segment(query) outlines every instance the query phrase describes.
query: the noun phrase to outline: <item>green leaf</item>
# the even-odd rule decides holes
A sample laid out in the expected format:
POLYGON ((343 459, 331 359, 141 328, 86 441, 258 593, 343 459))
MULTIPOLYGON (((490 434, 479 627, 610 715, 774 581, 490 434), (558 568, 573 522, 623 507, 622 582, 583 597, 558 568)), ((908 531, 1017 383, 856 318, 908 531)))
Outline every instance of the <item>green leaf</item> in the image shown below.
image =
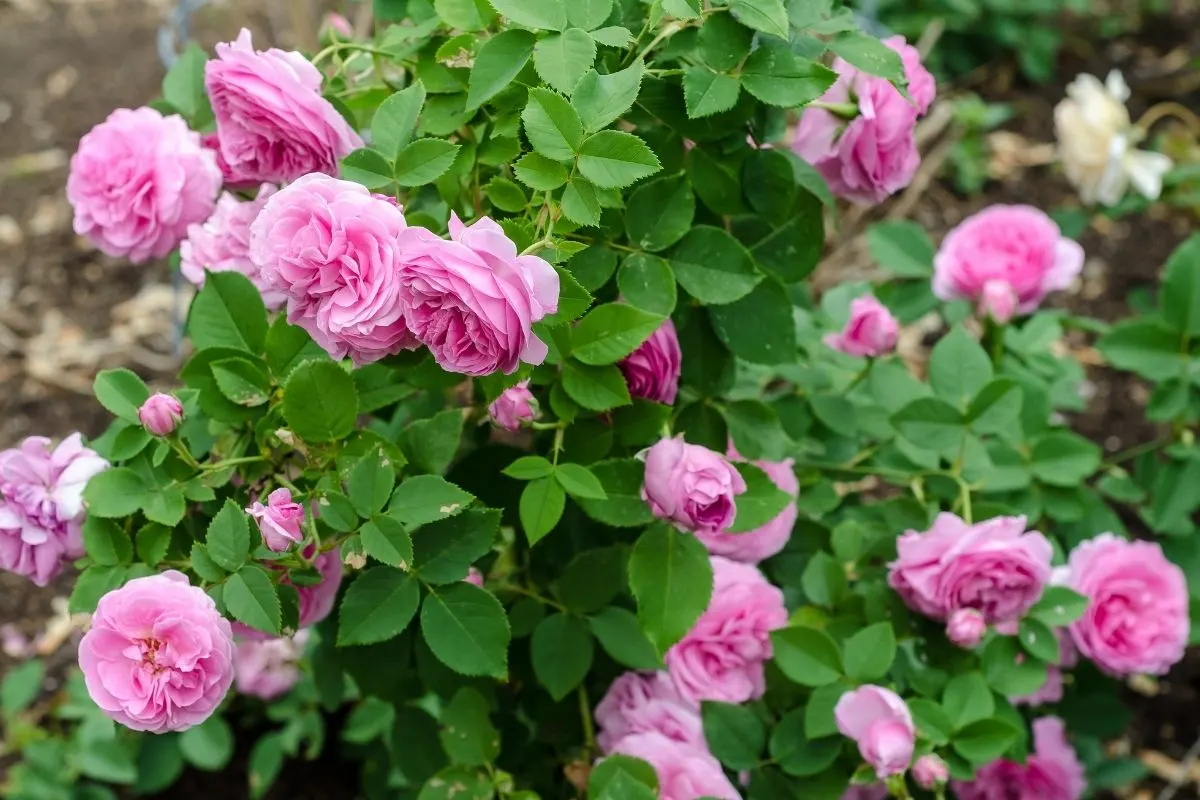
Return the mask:
POLYGON ((966 332, 965 328, 960 325, 955 327, 933 347, 929 367, 929 383, 935 395, 964 411, 973 397, 993 379, 993 370, 990 359, 978 342, 966 332))
POLYGON ((1034 444, 1031 455, 1031 467, 1035 476, 1043 482, 1055 486, 1076 487, 1099 468, 1101 460, 1101 449, 1090 441, 1070 431, 1053 431, 1038 438, 1034 444))
POLYGON ((462 434, 463 419, 463 409, 451 408, 438 413, 432 417, 411 423, 401 434, 399 442, 410 463, 420 469, 431 474, 444 474, 457 452, 462 434))
POLYGON ((882 43, 879 38, 854 31, 849 31, 841 33, 829 42, 829 49, 850 64, 870 74, 901 82, 905 81, 905 72, 899 55, 882 43))
POLYGON ((146 518, 150 521, 169 526, 177 525, 183 518, 186 512, 186 502, 184 493, 182 488, 177 486, 167 486, 155 491, 150 494, 143 508, 146 518))
POLYGON ((523 211, 529 202, 529 198, 519 184, 498 175, 492 178, 484 187, 484 191, 489 200, 496 208, 513 213, 523 211))
POLYGON ((229 571, 235 571, 245 564, 251 548, 251 541, 247 517, 244 511, 231 500, 226 500, 222 507, 212 519, 208 526, 205 538, 206 548, 213 561, 229 571))
POLYGON ((1009 378, 999 378, 985 385, 975 396, 967 409, 966 420, 972 431, 978 434, 999 434, 1013 429, 1019 422, 1023 398, 1023 393, 1019 383, 1009 378))
POLYGON ((923 736, 936 746, 942 746, 948 743, 952 736, 954 727, 948 715, 941 705, 931 700, 924 698, 914 698, 906 701, 919 732, 923 736))
POLYGON ((226 571, 212 560, 203 544, 198 542, 193 542, 190 551, 190 558, 193 571, 204 581, 214 582, 223 580, 226 576, 226 571))
MULTIPOLYGON (((439 772, 427 781, 418 794, 415 800, 492 800, 495 796, 494 781, 488 774, 475 767, 454 766, 439 772)), ((517 3, 523 0, 512 0, 517 3)))
POLYGON ((265 354, 267 363, 272 373, 282 385, 295 367, 308 360, 327 361, 329 357, 302 328, 288 324, 286 320, 286 314, 281 314, 274 321, 268 331, 265 342, 265 354))
POLYGON ((102 406, 118 417, 134 425, 142 426, 137 412, 151 394, 142 379, 128 369, 121 369, 105 370, 98 373, 94 381, 93 388, 96 398, 102 406))
POLYGON ((763 102, 777 107, 794 108, 802 106, 822 96, 834 82, 837 76, 833 71, 818 63, 797 56, 785 45, 766 44, 754 51, 746 61, 742 77, 742 84, 750 93, 763 102))
POLYGON ((411 537, 400 522, 388 516, 379 516, 365 523, 360 530, 360 539, 367 554, 381 562, 400 569, 408 569, 412 563, 414 555, 411 537))
POLYGON ((736 19, 746 26, 770 35, 785 39, 789 37, 789 23, 787 11, 782 0, 730 0, 730 9, 736 19))
POLYGON ((1193 234, 1178 247, 1169 257, 1164 269, 1164 275, 1160 294, 1163 318, 1174 330, 1189 336, 1200 335, 1200 234, 1193 234))
POLYGON ((616 268, 617 260, 617 253, 610 248, 600 245, 593 245, 572 256, 567 265, 570 272, 587 291, 596 291, 602 288, 608 282, 616 268))
POLYGON ((562 31, 567 25, 567 13, 564 0, 488 0, 497 12, 513 23, 536 30, 562 31))
POLYGON ((493 20, 494 14, 487 0, 434 0, 434 7, 439 17, 450 27, 466 31, 478 31, 488 26, 493 20))
POLYGON ((843 741, 840 737, 809 739, 805 731, 806 713, 804 708, 795 708, 783 716, 771 733, 769 751, 772 759, 788 774, 800 777, 807 777, 822 773, 833 763, 841 752, 843 741))
POLYGON ((709 313, 716 334, 735 356, 754 364, 789 364, 797 361, 797 346, 792 304, 785 287, 773 278, 762 281, 743 297, 733 302, 711 307, 709 313))
POLYGON ((846 675, 856 681, 865 682, 879 681, 887 675, 891 668, 896 652, 896 639, 891 623, 881 622, 864 628, 847 639, 844 644, 844 659, 846 675))
POLYGON ((711 753, 729 770, 747 770, 756 767, 766 743, 766 731, 762 719, 749 707, 722 702, 702 701, 701 714, 705 740, 711 753))
POLYGON ((528 540, 531 546, 537 543, 555 527, 561 518, 565 505, 565 491, 554 478, 547 477, 533 480, 526 484, 521 494, 519 505, 519 515, 528 540))
POLYGON ((7 715, 14 715, 22 711, 34 702, 40 694, 45 671, 42 660, 34 658, 11 667, 0 683, 0 709, 7 715))
POLYGON ((685 69, 683 79, 685 102, 688 117, 695 119, 706 117, 731 109, 737 103, 741 89, 741 81, 739 77, 713 71, 706 67, 693 66, 685 69))
POLYGON ((610 74, 602 75, 595 70, 588 71, 575 86, 572 101, 586 131, 591 132, 603 129, 629 110, 637 98, 645 70, 644 63, 639 59, 627 68, 610 74))
POLYGON ((395 720, 396 712, 395 706, 377 697, 366 697, 350 714, 342 730, 341 739, 352 743, 363 744, 384 736, 392 726, 395 720))
POLYGON ((204 124, 212 119, 211 110, 204 83, 205 67, 207 56, 201 47, 194 42, 188 42, 187 47, 171 66, 162 80, 162 98, 187 119, 194 130, 202 129, 204 124))
POLYGON ((603 487, 598 478, 585 466, 573 463, 562 463, 555 469, 555 477, 564 489, 574 497, 599 500, 606 500, 607 496, 603 487))
POLYGON ((373 192, 390 187, 394 190, 394 181, 392 164, 383 154, 370 148, 358 148, 342 158, 340 173, 342 178, 360 184, 373 192))
POLYGON ((615 527, 636 527, 648 524, 654 519, 646 502, 640 496, 644 475, 644 465, 635 459, 619 459, 599 462, 591 465, 591 469, 602 485, 607 496, 607 500, 576 499, 587 515, 602 523, 615 527))
POLYGON ((579 323, 573 334, 572 355, 586 364, 593 365, 613 364, 625 358, 649 338, 664 322, 664 317, 621 303, 610 303, 593 308, 579 323))
POLYGON ((560 187, 566 183, 568 176, 566 167, 562 164, 549 158, 543 154, 534 152, 524 155, 514 166, 514 172, 519 181, 533 189, 539 191, 551 191, 560 187))
POLYGON ((951 725, 957 730, 977 721, 991 717, 995 710, 994 699, 986 681, 981 673, 974 671, 954 676, 947 684, 943 692, 942 705, 951 725))
POLYGON ((264 405, 270 398, 271 381, 263 368, 247 359, 236 358, 214 360, 210 364, 211 373, 221 394, 230 401, 244 407, 254 407, 264 405))
POLYGON ((1090 602, 1088 598, 1064 586, 1051 586, 1046 588, 1041 598, 1029 611, 1029 615, 1051 627, 1062 627, 1068 625, 1082 617, 1090 602))
POLYGON ((604 411, 630 403, 630 395, 623 375, 615 365, 598 366, 586 365, 572 359, 565 362, 563 369, 563 387, 570 398, 583 407, 596 411, 604 411))
POLYGON ((549 616, 542 620, 533 633, 531 644, 531 657, 534 674, 555 701, 561 701, 583 681, 592 665, 594 654, 594 645, 591 633, 586 623, 579 617, 562 613, 549 616))
POLYGON ((955 751, 964 758, 976 765, 988 763, 1002 756, 1020 738, 1020 732, 1009 723, 998 719, 983 719, 972 723, 956 732, 951 743, 955 751))
POLYGON ((319 520, 334 530, 346 533, 355 531, 358 527, 359 518, 353 506, 347 497, 343 493, 332 491, 327 491, 319 498, 318 502, 320 507, 319 520))
POLYGON ((712 593, 712 569, 705 546, 693 536, 664 525, 655 525, 642 533, 633 549, 628 567, 630 587, 638 603, 638 620, 659 654, 663 654, 687 633, 707 607, 712 593))
MULTIPOLYGON (((137 769, 131 749, 127 742, 114 738, 92 738, 80 741, 77 756, 78 770, 84 776, 96 780, 119 784, 133 784, 137 777, 137 769)), ((82 791, 71 796, 83 798, 82 791)))
POLYGON ((426 641, 433 653, 443 664, 464 675, 488 676, 503 680, 507 677, 507 650, 510 639, 510 630, 503 607, 492 594, 469 583, 458 582, 446 586, 432 587, 421 610, 421 627, 426 641))
POLYGON ((254 629, 278 635, 281 629, 282 615, 281 605, 275 589, 266 571, 257 565, 246 565, 231 575, 223 585, 223 598, 225 606, 234 618, 254 629))
POLYGON ((531 455, 519 458, 503 470, 502 473, 518 480, 526 481, 551 475, 555 468, 553 464, 542 456, 531 455))
POLYGON ((803 626, 790 626, 770 632, 775 663, 790 680, 804 686, 819 687, 834 683, 841 677, 843 671, 841 655, 836 642, 823 631, 803 626))
POLYGON ((568 20, 571 24, 590 31, 602 25, 610 16, 613 6, 613 0, 572 0, 567 6, 567 14, 568 20))
POLYGON ((204 286, 193 300, 188 317, 188 334, 197 350, 213 347, 228 347, 256 353, 261 352, 267 331, 266 310, 259 292, 246 276, 234 271, 207 273, 204 286))
POLYGON ((415 571, 422 580, 432 583, 450 583, 462 580, 473 562, 491 550, 496 534, 500 517, 498 511, 481 509, 469 509, 458 515, 424 525, 413 533, 415 571))
POLYGON ((139 560, 153 567, 158 564, 165 558, 171 542, 172 531, 168 527, 158 524, 151 523, 140 528, 136 535, 136 550, 139 560))
POLYGON ((458 514, 474 500, 473 495, 435 475, 420 475, 408 478, 395 490, 388 508, 388 514, 395 517, 408 527, 412 528, 458 514))
POLYGON ((1059 643, 1054 631, 1044 623, 1032 617, 1021 620, 1018 636, 1021 645, 1028 653, 1045 662, 1057 664, 1060 656, 1059 643))
POLYGON ((911 220, 888 220, 872 224, 867 230, 867 244, 870 255, 880 266, 896 276, 927 279, 932 275, 935 248, 923 226, 911 220))
MULTIPOLYGON (((529 31, 510 29, 501 32, 482 43, 476 56, 468 82, 468 95, 466 105, 468 110, 476 109, 493 96, 509 86, 526 65, 533 53, 535 38, 529 31)), ((504 0, 500 5, 524 5, 526 0, 504 0)), ((557 0, 535 0, 535 2, 555 3, 557 0)))
POLYGON ((82 528, 82 535, 87 554, 96 564, 108 566, 131 562, 133 553, 133 546, 129 537, 121 527, 114 522, 98 517, 90 516, 85 519, 82 528))
POLYGON ((627 28, 616 26, 611 26, 596 30, 590 31, 589 34, 598 44, 606 45, 611 47, 624 48, 628 46, 633 39, 632 33, 627 28))
POLYGON ((594 635, 606 652, 618 663, 635 670, 654 670, 661 669, 663 665, 654 647, 640 627, 636 615, 625 609, 617 607, 609 607, 596 614, 589 617, 589 624, 594 635))
POLYGON ((586 32, 578 28, 569 28, 562 33, 549 36, 539 40, 535 46, 533 58, 537 73, 545 83, 562 93, 569 96, 584 74, 591 69, 596 57, 596 44, 586 32))
POLYGON ((555 584, 554 591, 568 610, 577 613, 587 613, 599 611, 624 592, 628 584, 626 567, 629 554, 625 546, 618 545, 583 550, 572 559, 561 573, 555 584))
POLYGON ((743 478, 747 486, 746 491, 735 497, 736 514, 733 522, 726 530, 731 533, 741 533, 754 530, 778 516, 795 497, 779 489, 761 468, 747 463, 738 463, 734 465, 743 478))
POLYGON ((623 188, 659 171, 661 167, 658 158, 642 139, 625 131, 607 130, 593 134, 584 141, 578 150, 578 169, 583 176, 600 188, 623 188))
POLYGON ((920 448, 940 452, 944 452, 958 447, 965 430, 965 420, 962 413, 945 401, 934 398, 918 398, 905 406, 891 417, 891 422, 904 437, 920 448))
POLYGON ((350 471, 347 480, 348 496, 359 516, 363 518, 368 518, 380 512, 387 503, 393 489, 395 478, 394 467, 380 449, 367 454, 356 463, 350 471))
POLYGON ((738 453, 745 459, 776 461, 781 460, 788 443, 788 437, 782 425, 777 410, 759 400, 738 400, 724 407, 723 414, 728 426, 728 432, 738 453))
POLYGON ((600 219, 601 209, 598 192, 595 186, 583 178, 577 176, 571 178, 563 193, 562 202, 562 211, 568 219, 586 227, 598 225, 600 219))
POLYGON ((752 31, 737 22, 728 14, 715 13, 708 16, 704 21, 697 36, 697 48, 701 61, 713 70, 720 72, 726 72, 736 69, 749 55, 753 37, 752 31))
POLYGON ((624 259, 617 274, 617 286, 623 300, 632 306, 653 314, 664 316, 671 314, 677 302, 676 281, 670 265, 666 260, 646 253, 634 253, 624 259))
POLYGON ((598 761, 588 776, 588 797, 594 800, 653 800, 657 797, 658 781, 654 767, 642 760, 621 754, 615 754, 598 761))
POLYGON ((185 730, 178 738, 180 750, 186 761, 198 769, 215 772, 224 769, 233 756, 235 743, 232 729, 227 721, 220 715, 214 715, 199 725, 185 730))
POLYGON ((1016 637, 1004 636, 997 636, 986 644, 981 655, 985 678, 990 686, 1002 695, 1009 697, 1027 695, 1036 691, 1044 685, 1048 674, 1046 662, 1028 656, 1023 653, 1016 637))
POLYGON ((400 152, 396 160, 395 178, 398 184, 404 187, 413 187, 433 183, 450 169, 456 159, 460 146, 441 139, 420 139, 405 146, 400 152))
MULTIPOLYGON (((426 99, 426 93, 423 84, 418 80, 403 90, 393 94, 383 101, 376 110, 370 125, 372 146, 390 159, 395 157, 410 141, 415 130, 418 117, 426 99)), ((474 9, 474 0, 466 0, 467 5, 474 9)), ((438 0, 443 4, 445 0, 438 0)))
POLYGON ((127 566, 107 566, 93 565, 82 571, 76 580, 68 601, 68 608, 71 613, 90 613, 94 611, 101 597, 123 584, 128 570, 127 566))
POLYGON ((846 592, 847 584, 845 568, 824 551, 818 551, 811 556, 801 576, 801 586, 807 598, 813 603, 830 608, 836 606, 846 592))
POLYGON ((1188 355, 1182 351, 1179 334, 1164 327, 1157 319, 1127 319, 1114 325, 1112 329, 1097 341, 1096 347, 1110 364, 1119 369, 1130 371, 1152 380, 1160 381, 1178 377, 1187 369, 1188 355))
POLYGON ((354 430, 358 412, 358 397, 353 379, 338 365, 329 361, 308 361, 297 366, 286 381, 282 407, 284 419, 295 434, 308 443, 325 443, 344 438, 354 430))
POLYGON ((749 294, 764 276, 756 269, 753 259, 743 245, 723 229, 706 226, 695 226, 671 251, 669 258, 679 284, 693 297, 705 305, 716 305, 734 302, 749 294))
POLYGON ((536 151, 546 157, 561 162, 571 161, 583 143, 583 126, 575 110, 565 98, 547 89, 537 88, 529 91, 529 101, 521 115, 527 137, 536 151))
POLYGON ((440 719, 439 734, 443 747, 453 763, 471 766, 481 766, 492 762, 498 757, 500 749, 500 735, 490 721, 490 707, 486 698, 476 688, 464 687, 459 689, 443 710, 440 719))
MULTIPOLYGON (((666 249, 684 237, 691 228, 695 212, 695 197, 685 176, 672 176, 655 180, 640 186, 631 193, 626 204, 625 223, 629 238, 635 245, 648 252, 656 252, 666 249)), ((626 262, 649 258, 642 254, 635 254, 627 257, 626 262)))
POLYGON ((366 570, 351 583, 340 604, 338 617, 337 646, 362 645, 386 641, 400 634, 408 625, 416 613, 420 598, 418 583, 410 574, 386 565, 366 570))

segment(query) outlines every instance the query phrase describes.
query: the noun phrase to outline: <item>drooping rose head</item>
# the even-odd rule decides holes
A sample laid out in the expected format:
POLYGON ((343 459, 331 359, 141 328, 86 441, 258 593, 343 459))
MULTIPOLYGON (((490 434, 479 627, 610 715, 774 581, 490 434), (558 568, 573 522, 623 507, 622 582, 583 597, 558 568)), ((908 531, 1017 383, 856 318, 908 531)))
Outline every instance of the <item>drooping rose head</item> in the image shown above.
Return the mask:
POLYGON ((934 754, 927 754, 917 759, 912 769, 913 778, 919 786, 927 790, 932 790, 937 786, 946 783, 949 777, 949 768, 945 761, 934 754))
POLYGON ((183 240, 190 225, 202 223, 212 213, 221 185, 221 175, 213 154, 201 146, 200 139, 177 114, 166 117, 149 107, 116 110, 81 139, 77 152, 72 156, 66 194, 74 210, 74 232, 87 238, 99 249, 110 256, 127 258, 135 264, 165 256, 183 240))
POLYGON ((309 634, 307 630, 300 630, 292 637, 282 637, 263 640, 244 640, 236 643, 233 658, 236 692, 270 700, 287 693, 301 676, 297 663, 303 655, 309 634))
POLYGON ((967 299, 979 305, 981 314, 996 310, 1000 290, 1006 285, 1015 299, 1017 313, 1027 314, 1036 309, 1050 292, 1067 288, 1081 272, 1084 260, 1083 251, 1079 244, 1062 236, 1058 225, 1047 215, 1032 206, 993 205, 967 218, 947 234, 934 259, 933 292, 943 300, 967 299))
POLYGON ((628 356, 617 364, 626 379, 631 396, 671 405, 676 399, 681 371, 682 355, 675 327, 671 320, 667 319, 650 337, 628 356))
POLYGON ((1181 569, 1166 559, 1158 544, 1144 541, 1126 541, 1107 532, 1076 546, 1070 554, 1064 584, 1088 598, 1089 604, 1083 616, 1069 627, 1071 636, 1080 653, 1111 674, 1121 676, 1139 673, 1164 674, 1183 657, 1189 634, 1189 607, 1186 580, 1181 569))
POLYGON ((540 365, 548 353, 547 345, 533 333, 531 325, 558 309, 559 277, 547 261, 533 255, 522 255, 497 223, 483 216, 468 227, 452 214, 449 225, 451 241, 444 240, 423 228, 410 228, 401 235, 400 245, 404 253, 401 276, 409 326, 418 339, 429 348, 440 366, 448 371, 480 377, 498 371, 511 375, 521 362, 540 365))
MULTIPOLYGON (((730 533, 719 531, 699 530, 695 531, 696 536, 706 547, 710 553, 746 563, 756 564, 780 552, 789 540, 798 514, 794 498, 776 517, 753 530, 743 533, 730 533)), ((781 462, 755 461, 755 466, 761 468, 778 488, 795 498, 799 496, 799 482, 793 469, 794 459, 787 459, 781 462)), ((733 461, 743 460, 730 442, 727 452, 728 458, 733 461)))
POLYGON ((133 580, 102 597, 79 647, 79 661, 90 697, 110 718, 134 730, 156 733, 185 730, 206 720, 222 701, 233 680, 233 641, 230 623, 219 614, 213 601, 200 587, 192 587, 184 574, 174 570, 133 580))
POLYGON ((305 329, 335 360, 349 356, 360 366, 419 345, 406 324, 400 277, 402 262, 408 257, 400 237, 407 225, 397 206, 374 197, 363 186, 318 174, 308 174, 271 196, 251 226, 250 254, 265 284, 287 296, 288 321, 305 329))
POLYGON ((920 53, 915 46, 909 45, 903 36, 897 35, 882 40, 883 44, 901 56, 907 83, 906 89, 921 115, 926 113, 936 97, 936 81, 928 69, 923 66, 920 53))
POLYGON ((88 480, 109 466, 98 454, 83 445, 81 436, 77 433, 69 436, 52 449, 50 439, 43 437, 28 437, 16 448, 0 451, 0 569, 23 575, 43 587, 60 572, 64 562, 82 557, 85 553, 82 536, 82 523, 85 516, 82 495, 88 480))
POLYGON ((689 632, 667 652, 665 659, 667 669, 681 696, 692 702, 711 700, 729 703, 739 703, 760 697, 765 689, 764 663, 772 657, 771 631, 785 626, 788 618, 782 592, 770 583, 755 566, 713 556, 711 560, 714 577, 712 596, 705 612, 689 632))
POLYGON ((205 85, 215 114, 220 151, 231 173, 246 181, 284 183, 314 172, 337 175, 339 159, 364 144, 361 138, 321 94, 322 74, 300 53, 278 50, 254 51, 249 30, 243 29, 235 41, 216 45, 216 58, 205 63, 205 85))
POLYGON ((947 638, 956 646, 966 649, 971 649, 977 646, 982 640, 987 630, 987 621, 983 613, 975 608, 970 607, 956 609, 950 613, 947 621, 946 632, 947 638))
MULTIPOLYGON (((299 598, 299 630, 315 625, 325 619, 332 610, 342 579, 342 566, 337 550, 329 550, 316 556, 314 565, 324 580, 315 585, 296 587, 299 598)), ((272 634, 255 629, 238 622, 233 622, 233 630, 240 638, 248 640, 263 640, 275 638, 272 634)), ((312 558, 316 546, 311 544, 304 552, 305 557, 312 558)), ((292 585, 288 579, 284 578, 280 585, 292 585)))
POLYGON ((494 424, 506 430, 513 431, 519 430, 525 424, 534 420, 538 414, 538 403, 528 387, 529 381, 527 380, 505 390, 488 407, 489 415, 494 424))
POLYGON ((850 308, 850 315, 842 331, 824 336, 823 342, 833 349, 849 355, 863 357, 876 357, 890 352, 895 348, 899 335, 899 323, 889 310, 871 294, 853 299, 850 308))
POLYGON ((264 505, 257 500, 246 511, 258 524, 266 548, 281 553, 305 538, 301 529, 304 518, 304 507, 293 501, 290 490, 286 488, 277 488, 268 495, 268 504, 264 505))
POLYGON ((889 583, 911 608, 934 619, 945 620, 957 609, 972 608, 980 611, 989 624, 1018 620, 1040 597, 1051 575, 1052 546, 1040 532, 1026 531, 1026 519, 1022 517, 998 517, 970 526, 951 513, 941 513, 927 533, 908 531, 897 540, 898 559, 889 565, 889 583))
POLYGON ((644 760, 653 766, 658 778, 660 800, 697 800, 701 798, 714 798, 718 800, 741 800, 741 795, 729 781, 718 762, 706 749, 674 740, 655 732, 629 734, 617 742, 611 752, 623 754, 644 760))
POLYGON ((674 522, 681 528, 695 532, 716 533, 728 528, 734 520, 735 512, 734 497, 746 490, 745 482, 737 471, 723 456, 705 447, 686 443, 681 436, 659 440, 645 455, 645 477, 641 494, 655 516, 674 522))
POLYGON ((250 257, 250 238, 251 226, 268 200, 277 190, 272 184, 262 184, 254 200, 244 201, 227 192, 221 195, 214 213, 204 223, 190 226, 187 237, 180 246, 180 273, 196 287, 203 287, 206 272, 237 271, 249 278, 262 295, 265 304, 269 310, 278 310, 286 300, 285 294, 270 287, 264 279, 259 268, 250 257))
POLYGON ((960 800, 1055 800, 1079 800, 1086 787, 1083 767, 1066 737, 1063 721, 1056 717, 1043 717, 1033 722, 1034 753, 1029 756, 1025 765, 1005 760, 998 760, 980 769, 972 782, 955 782, 953 788, 960 800))
POLYGON ((688 744, 700 749, 707 748, 698 706, 684 699, 679 693, 670 676, 666 672, 643 673, 630 671, 625 673, 615 680, 596 708, 594 716, 599 729, 597 741, 603 753, 611 753, 619 740, 630 734, 655 732, 675 741, 688 744))
POLYGON ((172 395, 161 393, 156 393, 147 399, 138 410, 138 417, 146 431, 155 436, 167 436, 175 430, 183 419, 183 407, 180 401, 172 395))
POLYGON ((890 690, 879 686, 865 685, 843 695, 835 706, 834 713, 838 730, 845 736, 855 741, 864 760, 873 767, 880 778, 905 773, 912 758, 915 741, 915 729, 910 712, 904 700, 890 690))

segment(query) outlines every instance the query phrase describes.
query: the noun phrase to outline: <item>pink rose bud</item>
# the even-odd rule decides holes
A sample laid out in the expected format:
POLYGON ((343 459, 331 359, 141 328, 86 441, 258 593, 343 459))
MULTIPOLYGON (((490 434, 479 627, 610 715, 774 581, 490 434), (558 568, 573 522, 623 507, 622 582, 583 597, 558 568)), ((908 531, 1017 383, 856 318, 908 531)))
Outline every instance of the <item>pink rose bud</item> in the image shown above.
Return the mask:
POLYGON ((1018 302, 1016 294, 1012 287, 1007 281, 993 279, 985 282, 978 303, 978 311, 981 315, 989 318, 1000 324, 1006 324, 1016 313, 1018 302))
POLYGON ((478 569, 473 566, 469 568, 468 575, 463 580, 466 582, 478 587, 482 588, 484 584, 484 576, 478 569))
POLYGON ((353 37, 354 33, 352 25, 346 17, 341 14, 334 12, 330 12, 325 15, 322 27, 337 34, 342 37, 348 39, 353 37))
POLYGON ((867 295, 854 299, 850 307, 850 317, 841 332, 824 336, 823 342, 831 348, 853 356, 875 357, 886 354, 895 348, 899 334, 899 323, 889 310, 873 296, 867 295))
POLYGON ((987 622, 983 614, 975 608, 961 608, 952 612, 947 623, 946 632, 947 638, 956 646, 966 649, 972 649, 978 645, 986 633, 987 629, 987 622))
POLYGON ((528 388, 529 381, 525 380, 503 391, 488 408, 489 416, 497 426, 510 431, 515 431, 521 428, 523 424, 533 421, 538 416, 538 403, 528 388))
POLYGON ((303 654, 308 635, 308 630, 300 630, 292 637, 282 637, 263 640, 251 640, 241 641, 236 644, 233 659, 236 692, 270 700, 287 693, 301 676, 297 663, 303 654))
POLYGON ((110 718, 134 730, 159 733, 184 730, 207 720, 222 701, 233 681, 233 639, 230 623, 220 615, 213 600, 201 589, 190 585, 182 573, 173 570, 133 580, 103 596, 78 649, 79 662, 90 697, 110 718))
POLYGON ((246 511, 258 524, 265 545, 274 552, 282 552, 304 539, 301 529, 305 514, 303 506, 293 501, 290 490, 286 488, 279 488, 268 494, 268 504, 264 506, 261 502, 256 501, 246 511))
POLYGON ((681 371, 682 355, 675 327, 671 320, 667 319, 647 340, 622 361, 618 365, 626 379, 631 395, 670 405, 675 402, 681 371))
POLYGON ((138 411, 138 416, 146 431, 155 436, 168 436, 176 430, 183 417, 183 408, 181 402, 173 396, 165 393, 156 393, 147 399, 138 411))
POLYGON ((705 447, 686 443, 682 436, 659 440, 645 454, 645 475, 641 495, 656 516, 673 522, 682 529, 714 533, 724 530, 732 524, 735 514, 734 497, 747 489, 740 474, 723 456, 705 447))
POLYGON ((927 790, 932 790, 936 787, 946 783, 949 777, 949 771, 946 762, 936 755, 928 754, 917 759, 912 769, 913 778, 920 787, 927 790))
POLYGON ((872 685, 865 685, 843 695, 836 705, 834 711, 836 724, 840 732, 857 743, 861 755, 876 771, 878 778, 905 773, 913 754, 915 739, 915 729, 910 712, 904 700, 889 689, 872 685))

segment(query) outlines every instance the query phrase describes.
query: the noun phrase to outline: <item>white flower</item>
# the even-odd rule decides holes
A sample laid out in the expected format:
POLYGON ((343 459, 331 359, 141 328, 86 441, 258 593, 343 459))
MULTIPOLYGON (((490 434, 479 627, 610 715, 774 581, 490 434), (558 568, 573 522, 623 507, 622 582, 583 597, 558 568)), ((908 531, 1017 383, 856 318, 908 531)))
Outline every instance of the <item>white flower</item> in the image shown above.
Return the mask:
POLYGON ((1055 124, 1061 158, 1068 178, 1086 203, 1115 204, 1123 197, 1130 182, 1147 199, 1156 200, 1161 191, 1163 175, 1172 167, 1172 161, 1164 155, 1133 148, 1145 134, 1133 126, 1125 105, 1130 91, 1120 72, 1113 69, 1104 83, 1092 75, 1080 74, 1067 88, 1067 96, 1055 108, 1055 124))

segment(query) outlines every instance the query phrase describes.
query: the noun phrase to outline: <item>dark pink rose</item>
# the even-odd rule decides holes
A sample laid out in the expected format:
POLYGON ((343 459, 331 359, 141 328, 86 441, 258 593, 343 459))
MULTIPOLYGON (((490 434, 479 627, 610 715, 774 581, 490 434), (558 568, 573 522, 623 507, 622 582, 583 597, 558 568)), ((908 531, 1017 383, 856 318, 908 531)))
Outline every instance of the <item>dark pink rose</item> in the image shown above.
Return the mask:
POLYGON ((529 381, 525 380, 503 391, 488 407, 489 416, 498 427, 511 431, 519 430, 521 426, 534 420, 538 413, 538 404, 528 387, 529 381))
MULTIPOLYGON (((730 533, 719 530, 698 529, 694 532, 711 554, 723 556, 741 562, 756 564, 776 554, 782 550, 790 538, 798 513, 794 500, 799 494, 799 482, 793 469, 794 462, 791 458, 780 462, 757 461, 753 463, 765 472, 776 486, 793 497, 792 501, 774 518, 755 529, 742 533, 730 533)), ((726 453, 729 459, 735 461, 744 461, 730 442, 726 453)))
POLYGON ((180 401, 172 395, 161 393, 156 393, 147 399, 138 410, 138 417, 146 431, 155 436, 167 436, 174 432, 183 419, 183 407, 180 401))
POLYGON ((735 515, 734 497, 746 490, 745 482, 737 471, 722 455, 702 446, 686 443, 681 436, 661 440, 646 451, 644 483, 641 494, 657 517, 672 521, 681 528, 696 532, 717 533, 731 526, 735 515))
POLYGON ((277 488, 269 494, 267 506, 255 500, 252 506, 246 509, 246 513, 255 520, 258 525, 265 545, 274 552, 282 552, 287 550, 293 545, 302 541, 304 537, 301 527, 304 519, 304 507, 293 500, 290 490, 286 488, 277 488))
POLYGON ((287 295, 270 287, 263 278, 259 268, 250 257, 251 226, 268 200, 277 190, 272 184, 262 184, 254 200, 244 201, 229 193, 222 194, 211 217, 202 224, 189 226, 187 239, 180 245, 180 273, 196 287, 203 287, 206 272, 237 271, 248 277, 262 295, 265 304, 269 310, 277 310, 285 303, 287 295))
POLYGON ((622 361, 618 365, 626 379, 630 394, 634 397, 641 397, 652 401, 670 405, 675 402, 680 376, 682 355, 675 327, 671 320, 667 319, 647 340, 622 361))
POLYGON ((842 331, 826 335, 822 341, 833 349, 849 355, 863 357, 876 357, 890 352, 895 348, 899 334, 899 323, 889 310, 872 295, 854 298, 850 306, 850 315, 842 331))
POLYGON ((1025 765, 1001 759, 980 769, 972 782, 954 782, 954 790, 960 800, 1078 800, 1086 787, 1083 766, 1066 738, 1064 722, 1056 717, 1043 717, 1033 722, 1034 753, 1029 756, 1025 765))

